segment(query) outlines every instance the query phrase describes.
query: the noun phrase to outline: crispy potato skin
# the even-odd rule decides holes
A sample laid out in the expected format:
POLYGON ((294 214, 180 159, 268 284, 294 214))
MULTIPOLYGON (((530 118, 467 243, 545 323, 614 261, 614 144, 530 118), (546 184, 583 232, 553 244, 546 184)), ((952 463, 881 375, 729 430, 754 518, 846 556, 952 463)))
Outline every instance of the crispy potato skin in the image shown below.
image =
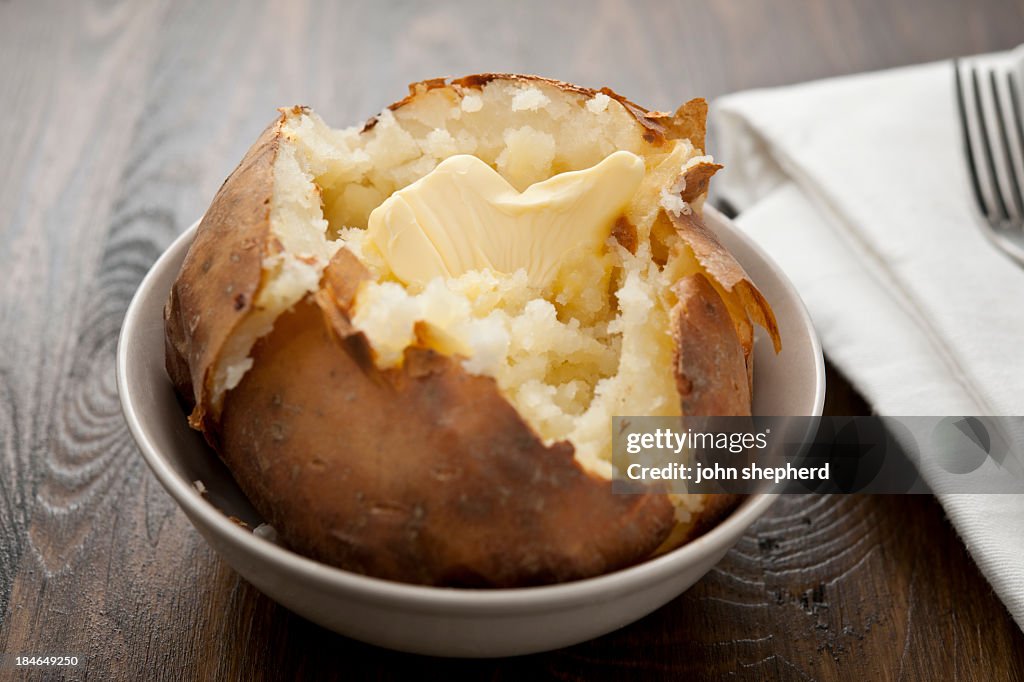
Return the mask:
POLYGON ((251 310, 262 277, 262 263, 267 247, 274 164, 280 144, 282 116, 265 130, 221 187, 203 218, 176 279, 164 311, 165 329, 165 363, 170 377, 180 397, 192 410, 190 424, 203 432, 210 444, 216 447, 217 424, 210 398, 213 368, 230 334, 251 310))
POLYGON ((578 579, 623 567, 652 553, 674 525, 671 506, 663 495, 611 495, 610 482, 582 471, 568 442, 545 447, 488 378, 467 374, 452 360, 427 349, 409 348, 402 369, 381 371, 374 366, 362 334, 341 335, 333 322, 330 297, 319 296, 315 304, 310 298, 283 316, 254 350, 254 367, 225 399, 222 423, 223 457, 256 507, 295 549, 328 563, 375 576, 429 585, 512 587, 578 579))
MULTIPOLYGON (((753 390, 753 357, 754 323, 762 326, 770 335, 776 354, 781 350, 782 344, 780 333, 771 307, 740 265, 703 221, 699 213, 692 211, 678 214, 669 213, 668 216, 676 231, 724 297, 741 344, 746 362, 748 390, 752 398, 753 390)), ((707 192, 710 179, 723 166, 705 162, 689 168, 682 176, 683 181, 682 199, 691 203, 697 200, 707 192)))
POLYGON ((675 373, 683 414, 691 416, 749 416, 751 411, 751 398, 748 381, 745 355, 728 310, 718 293, 701 272, 683 278, 673 287, 679 302, 674 311, 675 373))
POLYGON ((681 196, 683 200, 689 203, 693 203, 708 192, 711 177, 724 167, 719 164, 703 162, 697 164, 688 170, 684 175, 685 185, 681 192, 681 196))
POLYGON ((777 353, 781 350, 781 339, 776 320, 769 304, 758 290, 742 267, 707 226, 696 212, 676 214, 669 213, 669 216, 677 232, 683 240, 693 251, 697 259, 709 275, 721 285, 725 291, 736 296, 749 318, 767 330, 777 353))
MULTIPOLYGON (((262 283, 262 261, 274 248, 269 222, 276 161, 284 115, 267 128, 217 194, 200 225, 165 308, 166 366, 177 393, 192 411, 190 422, 221 456, 248 497, 288 544, 304 554, 343 568, 385 578, 430 585, 510 587, 564 581, 601 574, 643 560, 668 542, 694 537, 731 510, 739 498, 715 497, 679 539, 672 506, 664 494, 611 495, 610 483, 581 469, 568 442, 545 446, 502 395, 492 379, 468 374, 457 361, 424 348, 408 348, 401 369, 378 370, 366 338, 352 327, 349 312, 360 282, 370 276, 355 256, 342 248, 325 271, 319 289, 283 315, 253 349, 254 366, 217 406, 211 403, 213 371, 231 335, 251 312, 262 283)), ((765 323, 777 344, 778 335, 770 309, 737 264, 695 214, 672 222, 716 284, 700 275, 677 285, 679 304, 673 313, 677 343, 676 372, 684 413, 750 414, 750 393, 735 382, 748 350, 735 330, 752 320, 765 323), (722 302, 739 296, 741 308, 722 302)), ((607 89, 597 91, 532 76, 484 74, 451 81, 437 79, 410 85, 410 96, 390 107, 406 106, 420 93, 436 87, 477 88, 494 78, 541 82, 591 97, 600 91, 624 105, 653 144, 684 137, 703 149, 707 104, 693 99, 674 113, 650 112, 607 89)), ((703 194, 716 165, 691 169, 683 196, 688 202, 703 194)), ((636 230, 627 224, 617 226, 616 239, 635 251, 636 230)))

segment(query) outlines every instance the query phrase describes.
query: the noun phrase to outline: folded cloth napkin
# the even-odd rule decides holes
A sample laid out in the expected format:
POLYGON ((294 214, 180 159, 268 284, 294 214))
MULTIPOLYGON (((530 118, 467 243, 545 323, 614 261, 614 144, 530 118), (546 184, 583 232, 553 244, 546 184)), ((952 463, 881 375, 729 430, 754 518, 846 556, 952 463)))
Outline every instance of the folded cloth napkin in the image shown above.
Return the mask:
MULTIPOLYGON (((1024 270, 992 246, 979 228, 962 147, 952 63, 947 61, 788 87, 739 93, 720 99, 712 109, 718 156, 727 166, 717 184, 720 194, 742 211, 737 222, 766 249, 794 282, 809 310, 828 356, 881 415, 1024 415, 1024 270)), ((1024 495, 940 494, 938 498, 969 551, 1018 624, 1024 626, 1024 495)), ((977 58, 984 61, 1020 59, 1021 50, 977 58)))

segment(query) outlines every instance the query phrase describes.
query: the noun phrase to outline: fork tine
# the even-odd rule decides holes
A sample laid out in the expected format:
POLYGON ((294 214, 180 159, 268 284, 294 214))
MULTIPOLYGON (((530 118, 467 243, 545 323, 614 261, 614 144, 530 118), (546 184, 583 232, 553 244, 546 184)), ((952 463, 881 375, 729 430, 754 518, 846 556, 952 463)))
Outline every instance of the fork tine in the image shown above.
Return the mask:
MULTIPOLYGON (((1011 106, 1013 114, 1012 119, 1015 125, 1017 136, 1017 155, 1024 169, 1024 116, 1016 83, 1012 72, 1008 72, 1007 77, 1008 89, 1010 96, 1011 106)), ((1018 197, 1021 199, 1022 185, 1018 182, 1018 197)), ((1024 228, 1024 209, 1022 209, 1022 228, 1024 228)))
POLYGON ((984 216, 988 216, 989 211, 982 194, 977 167, 976 168, 974 148, 968 120, 965 99, 965 91, 961 71, 960 60, 956 59, 953 61, 958 109, 963 135, 963 141, 973 193, 979 209, 984 216))
POLYGON ((972 66, 971 73, 973 96, 976 114, 981 137, 981 144, 992 185, 992 191, 1001 215, 999 217, 1003 220, 1009 220, 1009 212, 1003 196, 992 150, 991 142, 981 96, 977 68, 972 66))
POLYGON ((1004 153, 1004 159, 1009 178, 1010 193, 1014 199, 1017 210, 1018 219, 1024 219, 1024 197, 1022 197, 1020 181, 1017 174, 1015 161, 1007 131, 1007 127, 1005 119, 1005 112, 999 92, 995 69, 989 71, 990 81, 994 100, 996 119, 998 124, 999 140, 1001 144, 1001 148, 1004 153))

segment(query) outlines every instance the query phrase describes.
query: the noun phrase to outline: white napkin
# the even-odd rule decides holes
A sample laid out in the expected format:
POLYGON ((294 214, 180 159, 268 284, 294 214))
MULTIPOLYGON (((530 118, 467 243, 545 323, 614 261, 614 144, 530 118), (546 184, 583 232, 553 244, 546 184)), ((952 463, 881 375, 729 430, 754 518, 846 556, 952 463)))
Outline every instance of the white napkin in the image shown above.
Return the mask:
MULTIPOLYGON (((962 150, 952 64, 948 61, 788 87, 740 93, 720 99, 712 110, 715 138, 726 169, 718 180, 718 191, 742 211, 737 223, 763 245, 794 282, 809 309, 827 354, 880 415, 1021 415, 1024 408, 1024 270, 995 249, 979 229, 962 150)), ((1024 624, 1024 495, 942 495, 938 498, 978 565, 1019 625, 1024 624)), ((984 59, 1010 59, 1009 53, 984 59)))

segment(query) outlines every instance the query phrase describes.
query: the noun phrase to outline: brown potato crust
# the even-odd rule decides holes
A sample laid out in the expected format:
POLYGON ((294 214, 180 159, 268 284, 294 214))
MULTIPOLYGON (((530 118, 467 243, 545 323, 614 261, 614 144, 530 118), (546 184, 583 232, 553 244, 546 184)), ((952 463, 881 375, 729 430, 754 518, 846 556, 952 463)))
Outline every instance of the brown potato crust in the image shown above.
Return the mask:
POLYGON ((767 330, 777 353, 781 350, 781 338, 775 318, 770 306, 756 287, 742 267, 695 212, 669 215, 677 232, 693 251, 697 259, 707 272, 725 291, 738 296, 744 310, 752 321, 767 330))
POLYGON ((254 349, 255 365, 226 399, 222 419, 222 454, 255 506, 296 550, 325 562, 375 576, 430 585, 508 587, 566 581, 613 570, 652 553, 673 526, 673 509, 663 495, 611 495, 610 482, 582 471, 567 442, 545 447, 498 391, 492 378, 468 374, 455 362, 428 349, 407 348, 402 369, 377 370, 363 335, 345 330, 347 321, 328 296, 319 296, 286 313, 254 349))
POLYGON ((684 415, 701 416, 749 416, 751 399, 744 353, 727 308, 719 295, 701 272, 684 278, 675 285, 674 289, 679 301, 673 315, 676 323, 673 329, 676 345, 674 360, 677 384, 684 415))
POLYGON ((203 432, 208 442, 216 448, 217 421, 209 401, 213 368, 231 333, 250 311, 262 277, 262 263, 268 248, 270 204, 273 187, 273 168, 280 144, 283 114, 263 132, 219 190, 203 218, 173 286, 169 300, 164 309, 167 371, 179 396, 192 410, 189 424, 203 432))

